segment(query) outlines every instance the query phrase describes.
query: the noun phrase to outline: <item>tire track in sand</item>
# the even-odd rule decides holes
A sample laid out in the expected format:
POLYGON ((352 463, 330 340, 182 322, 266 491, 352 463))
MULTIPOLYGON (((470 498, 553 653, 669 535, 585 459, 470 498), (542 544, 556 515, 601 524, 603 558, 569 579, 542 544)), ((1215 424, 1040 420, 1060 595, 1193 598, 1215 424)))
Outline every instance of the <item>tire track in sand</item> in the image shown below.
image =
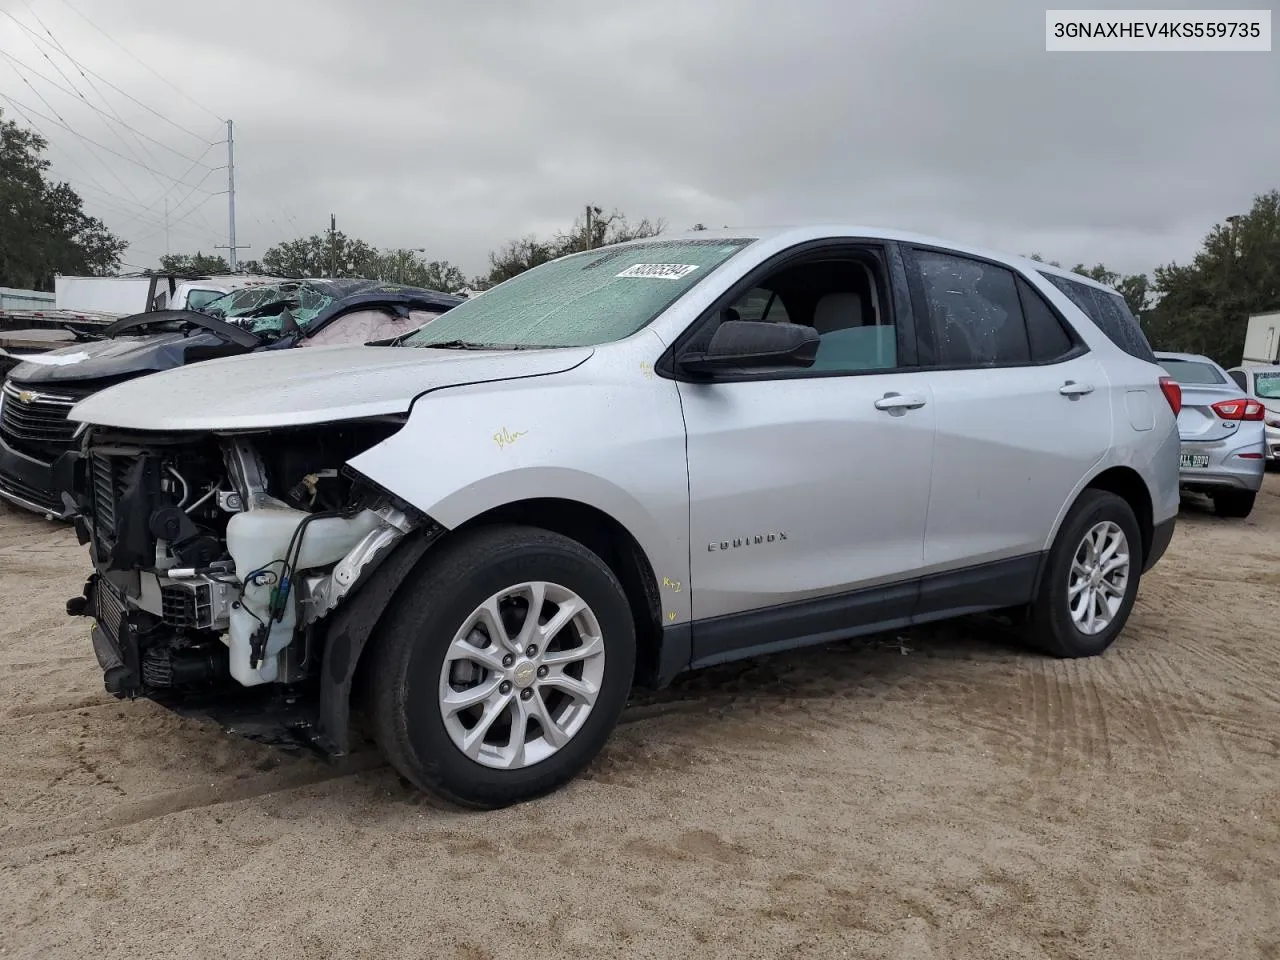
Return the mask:
POLYGON ((101 811, 81 811, 37 824, 0 828, 0 850, 10 855, 0 862, 0 869, 18 866, 25 858, 20 855, 29 848, 130 826, 182 812, 262 797, 269 794, 312 786, 385 766, 385 761, 377 750, 348 756, 330 765, 307 764, 303 769, 279 770, 255 776, 180 789, 122 802, 101 811))

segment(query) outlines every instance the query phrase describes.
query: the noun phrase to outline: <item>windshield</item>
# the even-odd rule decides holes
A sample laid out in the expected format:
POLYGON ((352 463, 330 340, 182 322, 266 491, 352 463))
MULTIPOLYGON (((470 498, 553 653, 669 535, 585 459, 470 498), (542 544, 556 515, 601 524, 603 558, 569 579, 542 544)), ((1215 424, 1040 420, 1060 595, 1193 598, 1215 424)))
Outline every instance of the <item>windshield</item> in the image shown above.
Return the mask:
POLYGON ((646 326, 666 308, 752 240, 738 239, 652 241, 583 252, 533 268, 454 308, 402 341, 406 346, 425 347, 457 341, 482 345, 544 347, 590 346, 621 340, 646 326))
POLYGON ((1227 381, 1218 370, 1213 366, 1204 362, 1165 358, 1160 360, 1160 364, 1178 384, 1194 385, 1223 384, 1227 381))
POLYGON ((1255 375, 1255 395, 1262 399, 1280 399, 1280 373, 1272 373, 1255 375))

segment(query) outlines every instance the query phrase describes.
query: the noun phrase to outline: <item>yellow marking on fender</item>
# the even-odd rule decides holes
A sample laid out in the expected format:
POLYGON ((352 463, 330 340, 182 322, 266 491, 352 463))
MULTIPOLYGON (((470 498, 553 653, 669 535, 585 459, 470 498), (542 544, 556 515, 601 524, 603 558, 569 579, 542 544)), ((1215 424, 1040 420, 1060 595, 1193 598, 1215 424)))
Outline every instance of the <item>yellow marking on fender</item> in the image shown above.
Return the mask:
POLYGON ((527 431, 512 432, 505 427, 493 435, 493 439, 501 449, 513 443, 518 439, 528 433, 527 431))

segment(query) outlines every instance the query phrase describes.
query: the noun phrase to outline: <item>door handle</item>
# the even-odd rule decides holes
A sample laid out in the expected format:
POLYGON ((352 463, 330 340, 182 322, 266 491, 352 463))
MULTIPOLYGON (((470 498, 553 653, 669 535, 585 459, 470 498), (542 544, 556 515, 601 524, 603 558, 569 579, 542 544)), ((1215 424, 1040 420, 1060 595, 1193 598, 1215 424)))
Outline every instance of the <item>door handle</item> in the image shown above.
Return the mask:
POLYGON ((1093 392, 1094 388, 1091 384, 1078 383, 1074 381, 1068 380, 1059 388, 1059 393, 1068 397, 1075 397, 1085 395, 1093 392))
POLYGON ((888 392, 881 398, 874 401, 874 406, 879 410, 885 411, 917 409, 924 406, 927 400, 923 397, 914 395, 904 395, 893 392, 888 392))

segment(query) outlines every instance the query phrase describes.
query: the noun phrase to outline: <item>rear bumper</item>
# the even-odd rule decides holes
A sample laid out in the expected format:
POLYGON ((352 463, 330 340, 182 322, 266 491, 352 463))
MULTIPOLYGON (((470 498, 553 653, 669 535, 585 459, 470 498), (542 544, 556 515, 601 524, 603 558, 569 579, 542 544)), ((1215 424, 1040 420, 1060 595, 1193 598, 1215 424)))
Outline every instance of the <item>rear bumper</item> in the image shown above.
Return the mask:
POLYGON ((1256 492, 1261 487, 1265 473, 1266 463, 1263 457, 1265 445, 1258 430, 1250 442, 1241 442, 1241 436, 1234 436, 1221 441, 1211 442, 1184 441, 1180 444, 1182 456, 1208 457, 1207 465, 1200 467, 1180 467, 1179 482, 1183 488, 1194 490, 1238 489, 1256 492), (1251 458, 1240 454, 1254 454, 1251 458))
POLYGON ((1153 526, 1151 542, 1148 554, 1144 560, 1143 572, 1149 571, 1162 558, 1171 542, 1175 531, 1176 523, 1176 515, 1167 520, 1153 526))
POLYGON ((1264 431, 1265 441, 1265 456, 1267 460, 1275 461, 1280 459, 1280 427, 1267 426, 1264 431))

